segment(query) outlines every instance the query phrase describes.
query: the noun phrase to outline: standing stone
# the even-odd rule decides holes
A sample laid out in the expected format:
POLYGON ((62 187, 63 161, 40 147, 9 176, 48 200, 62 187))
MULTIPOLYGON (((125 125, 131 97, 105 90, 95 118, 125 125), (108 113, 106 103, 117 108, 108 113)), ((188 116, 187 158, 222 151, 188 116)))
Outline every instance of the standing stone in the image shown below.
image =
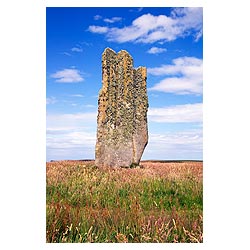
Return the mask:
POLYGON ((112 49, 106 48, 102 55, 102 87, 99 93, 98 106, 97 129, 97 137, 95 153, 95 164, 98 166, 110 166, 114 167, 125 166, 129 166, 132 164, 139 164, 142 155, 148 141, 147 115, 148 105, 148 100, 146 86, 147 71, 145 67, 133 68, 133 59, 127 51, 122 50, 116 54, 112 49))

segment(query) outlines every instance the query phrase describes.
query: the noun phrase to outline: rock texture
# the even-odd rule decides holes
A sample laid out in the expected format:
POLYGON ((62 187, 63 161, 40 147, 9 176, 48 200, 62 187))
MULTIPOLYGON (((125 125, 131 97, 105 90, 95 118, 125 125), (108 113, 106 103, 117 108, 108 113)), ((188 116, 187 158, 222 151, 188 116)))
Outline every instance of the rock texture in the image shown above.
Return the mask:
POLYGON ((145 67, 133 68, 133 59, 127 51, 122 50, 116 54, 112 49, 106 48, 102 55, 102 89, 100 90, 98 102, 97 133, 96 149, 95 154, 95 164, 98 166, 110 166, 114 167, 125 166, 129 166, 132 164, 138 164, 148 141, 147 115, 148 105, 148 100, 146 86, 147 71, 145 67))

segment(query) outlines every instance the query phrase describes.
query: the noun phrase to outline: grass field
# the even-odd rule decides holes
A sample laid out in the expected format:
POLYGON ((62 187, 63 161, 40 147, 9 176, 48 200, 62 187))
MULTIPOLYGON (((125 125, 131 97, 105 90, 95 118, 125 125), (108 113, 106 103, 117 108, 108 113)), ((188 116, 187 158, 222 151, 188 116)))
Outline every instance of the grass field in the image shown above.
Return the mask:
POLYGON ((121 168, 114 169, 110 168, 102 169, 95 167, 93 161, 59 161, 47 163, 46 178, 47 193, 46 210, 46 242, 53 242, 159 242, 203 242, 203 185, 202 180, 203 162, 165 162, 149 161, 141 162, 141 167, 131 169, 121 168))

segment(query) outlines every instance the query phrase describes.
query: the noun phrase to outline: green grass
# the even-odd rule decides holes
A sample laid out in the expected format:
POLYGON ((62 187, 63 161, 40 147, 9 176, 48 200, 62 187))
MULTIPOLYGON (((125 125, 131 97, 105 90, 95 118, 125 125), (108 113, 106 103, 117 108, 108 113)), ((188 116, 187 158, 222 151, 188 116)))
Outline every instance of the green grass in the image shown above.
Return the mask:
POLYGON ((147 170, 141 169, 101 170, 95 167, 90 163, 86 164, 68 165, 59 166, 51 164, 51 166, 47 166, 47 209, 46 238, 47 242, 202 242, 202 212, 203 206, 202 181, 198 180, 188 173, 179 178, 170 178, 164 174, 156 176, 154 175, 142 175, 147 170))

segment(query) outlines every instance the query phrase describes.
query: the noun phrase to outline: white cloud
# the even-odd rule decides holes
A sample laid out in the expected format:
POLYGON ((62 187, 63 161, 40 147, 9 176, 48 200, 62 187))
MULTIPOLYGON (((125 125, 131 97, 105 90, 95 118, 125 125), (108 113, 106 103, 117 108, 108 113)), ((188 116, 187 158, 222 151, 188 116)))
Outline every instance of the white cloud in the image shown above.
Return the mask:
POLYGON ((72 56, 70 53, 66 52, 62 52, 61 54, 68 56, 72 56))
MULTIPOLYGON (((88 113, 64 114, 48 114, 47 117, 47 161, 52 160, 94 158, 96 137, 97 112, 86 112, 88 113)), ((189 129, 187 128, 181 131, 169 131, 166 129, 163 133, 155 132, 149 132, 149 142, 143 155, 143 158, 152 159, 202 159, 202 128, 199 127, 194 129, 189 129)), ((153 109, 149 109, 149 123, 155 120, 158 122, 170 122, 187 121, 185 122, 202 121, 194 117, 201 117, 200 113, 199 104, 198 103, 196 109, 199 109, 195 115, 195 107, 190 107, 183 105, 164 108, 159 110, 153 109), (188 119, 188 115, 192 116, 188 119)), ((153 125, 149 126, 153 129, 153 125)))
POLYGON ((146 43, 163 42, 172 41, 180 37, 184 37, 186 36, 193 35, 196 41, 201 37, 202 31, 202 8, 176 8, 171 12, 170 16, 163 15, 155 16, 151 14, 145 14, 139 17, 133 21, 131 25, 123 28, 100 26, 89 26, 89 31, 95 33, 106 34, 106 38, 110 41, 121 43, 128 42, 146 43))
POLYGON ((171 14, 173 18, 178 19, 179 27, 181 31, 183 34, 184 35, 188 34, 190 32, 189 27, 194 27, 192 28, 196 31, 193 35, 195 39, 195 41, 199 40, 202 35, 203 31, 202 25, 203 21, 203 13, 202 8, 175 8, 172 12, 171 14))
POLYGON ((84 131, 84 129, 80 129, 82 130, 72 131, 65 130, 59 131, 51 131, 47 130, 47 140, 46 144, 47 148, 47 157, 46 161, 54 160, 77 159, 94 159, 95 146, 96 138, 96 133, 92 132, 84 131))
POLYGON ((94 20, 98 20, 102 19, 102 16, 100 15, 95 15, 94 18, 94 20))
POLYGON ((69 96, 74 97, 79 97, 81 98, 85 97, 81 94, 73 94, 69 96))
POLYGON ((198 94, 198 95, 202 94, 202 90, 201 81, 197 81, 196 79, 191 79, 183 77, 184 78, 173 77, 171 78, 167 78, 161 81, 152 88, 149 89, 152 90, 160 91, 164 92, 171 93, 182 95, 193 94, 198 94))
POLYGON ((109 23, 113 23, 121 21, 123 19, 120 17, 114 17, 110 18, 106 18, 102 21, 109 23))
POLYGON ((84 50, 82 48, 78 47, 75 47, 71 48, 71 51, 74 52, 82 52, 84 50))
POLYGON ((46 98, 46 103, 47 105, 56 103, 57 101, 57 99, 56 98, 52 96, 53 97, 50 97, 46 98))
POLYGON ((88 105, 84 105, 84 107, 89 108, 96 108, 96 106, 91 104, 86 104, 88 105))
POLYGON ((152 54, 157 54, 162 53, 167 51, 167 49, 163 48, 155 47, 150 48, 147 52, 147 53, 152 54))
POLYGON ((139 7, 137 8, 133 8, 128 11, 130 12, 141 12, 143 9, 143 7, 139 7))
POLYGON ((92 47, 93 45, 94 44, 89 42, 83 41, 82 41, 78 43, 80 43, 80 44, 88 47, 92 47))
POLYGON ((83 124, 81 123, 87 124, 91 123, 92 124, 96 122, 97 117, 97 113, 95 112, 91 112, 87 113, 79 113, 69 114, 71 113, 65 114, 58 114, 50 115, 52 114, 47 115, 47 120, 48 122, 47 127, 51 125, 53 127, 59 127, 63 125, 63 127, 69 124, 74 124, 74 126, 76 125, 83 124))
POLYGON ((107 32, 108 31, 108 27, 105 27, 92 25, 90 26, 89 26, 88 30, 93 33, 103 34, 107 32))
POLYGON ((51 150, 62 149, 62 148, 67 149, 73 148, 75 149, 77 147, 82 148, 92 146, 92 148, 95 144, 96 140, 96 134, 92 132, 93 133, 83 131, 83 130, 74 131, 56 130, 58 131, 47 130, 47 147, 51 149, 51 150))
POLYGON ((46 119, 47 127, 47 139, 46 143, 47 147, 47 161, 51 160, 75 158, 75 159, 90 158, 94 158, 94 150, 96 139, 96 128, 97 112, 90 112, 88 113, 64 114, 48 114, 46 119))
POLYGON ((201 150, 202 148, 202 130, 200 129, 194 129, 192 130, 179 131, 173 132, 169 132, 165 134, 151 134, 149 141, 151 143, 153 143, 157 145, 162 145, 164 149, 169 148, 176 148, 177 145, 182 145, 186 147, 192 145, 193 147, 196 146, 196 148, 201 150))
POLYGON ((172 60, 172 64, 168 65, 162 65, 161 67, 151 68, 148 69, 148 72, 153 75, 173 75, 181 73, 182 74, 197 75, 201 75, 202 73, 203 60, 198 58, 192 57, 180 57, 172 60))
POLYGON ((56 82, 63 83, 69 83, 82 82, 84 80, 80 73, 77 69, 63 69, 65 70, 58 71, 55 73, 51 75, 51 77, 56 79, 56 82))
POLYGON ((173 60, 171 65, 163 65, 159 67, 153 68, 148 68, 148 73, 153 75, 160 76, 167 76, 169 77, 164 79, 148 90, 153 90, 171 93, 180 94, 198 94, 198 95, 202 94, 203 76, 203 60, 193 57, 181 57, 173 60))
POLYGON ((177 160, 202 159, 203 151, 203 136, 202 129, 192 129, 188 130, 169 132, 158 134, 160 133, 154 133, 150 134, 148 144, 143 155, 143 159, 168 159, 177 160))
POLYGON ((153 122, 166 123, 188 123, 192 122, 193 123, 195 122, 202 123, 203 114, 202 109, 202 103, 194 103, 196 104, 191 104, 177 105, 168 107, 158 108, 149 108, 148 113, 148 120, 153 122))
POLYGON ((196 33, 195 38, 195 42, 200 41, 198 40, 202 37, 203 33, 203 30, 201 29, 200 31, 196 33))

